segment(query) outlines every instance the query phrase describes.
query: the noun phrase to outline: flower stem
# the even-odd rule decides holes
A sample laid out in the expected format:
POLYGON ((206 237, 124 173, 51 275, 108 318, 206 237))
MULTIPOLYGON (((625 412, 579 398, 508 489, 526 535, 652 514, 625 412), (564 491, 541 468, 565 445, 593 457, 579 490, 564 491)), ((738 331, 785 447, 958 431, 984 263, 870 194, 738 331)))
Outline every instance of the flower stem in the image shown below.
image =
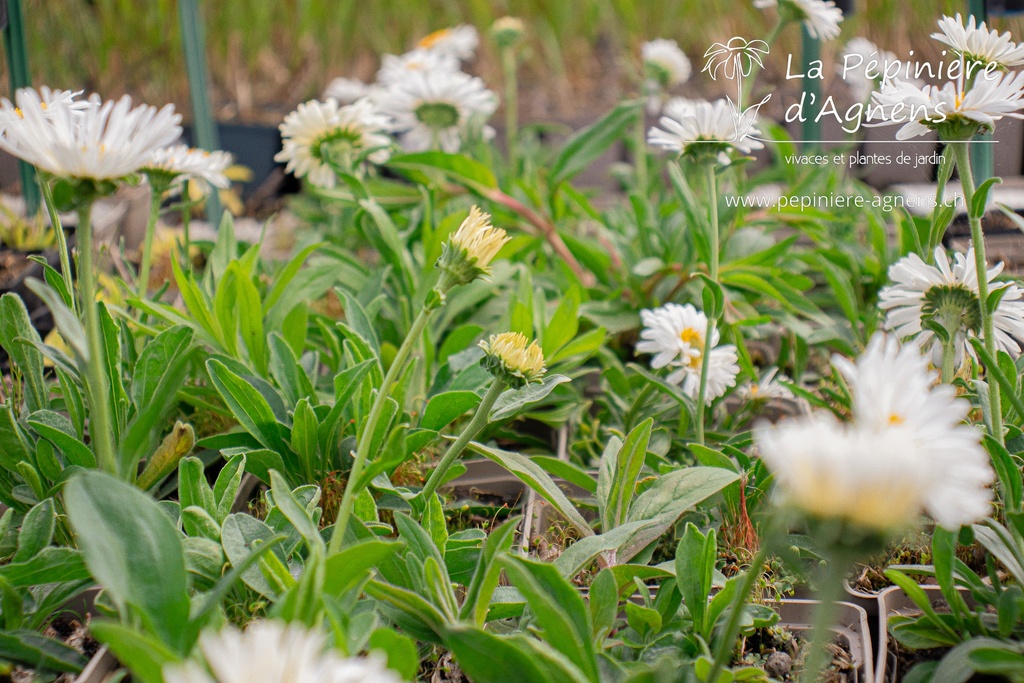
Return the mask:
POLYGON ((160 210, 163 193, 161 189, 151 184, 151 192, 150 211, 147 223, 137 284, 137 291, 140 299, 144 298, 148 291, 152 254, 152 247, 155 230, 160 210))
POLYGON ((642 197, 646 197, 648 192, 649 184, 647 160, 646 135, 646 119, 643 107, 639 107, 637 123, 634 129, 634 153, 637 194, 642 197))
MULTIPOLYGON (((718 278, 720 251, 720 231, 719 222, 716 165, 712 160, 706 164, 710 209, 709 232, 710 257, 708 266, 710 279, 717 284, 718 278)), ((696 431, 698 445, 705 446, 705 418, 707 383, 710 364, 710 356, 712 341, 716 327, 716 312, 711 316, 706 310, 707 324, 701 356, 701 370, 697 401, 696 431)))
MULTIPOLYGON (((39 183, 44 203, 47 209, 51 224, 55 234, 62 273, 69 292, 74 292, 69 252, 62 225, 53 198, 52 187, 47 179, 40 178, 39 183)), ((73 312, 77 312, 77 306, 74 296, 71 296, 71 308, 73 312)))
MULTIPOLYGON (((992 359, 998 359, 993 320, 987 305, 989 292, 985 243, 981 220, 981 215, 976 215, 973 206, 976 189, 971 166, 970 155, 967 142, 959 141, 952 143, 966 203, 976 263, 977 277, 984 345, 992 359)), ((1004 443, 1000 389, 997 382, 988 377, 992 435, 1000 444, 1004 443)))
POLYGON ((77 230, 80 291, 85 320, 85 327, 89 357, 87 361, 88 394, 90 403, 89 433, 98 464, 102 470, 114 475, 118 475, 117 463, 115 459, 109 401, 109 392, 105 366, 105 351, 101 336, 100 323, 95 295, 96 291, 93 257, 91 215, 92 201, 85 201, 78 209, 79 220, 77 230))
POLYGON ((750 593, 765 563, 768 553, 766 548, 761 548, 754 557, 742 580, 735 599, 716 651, 711 673, 706 680, 716 682, 718 673, 727 666, 735 648, 735 642, 739 632, 743 608, 746 604, 750 593))
POLYGON ((842 554, 830 559, 823 573, 823 581, 818 596, 820 603, 815 611, 812 627, 812 635, 807 657, 801 677, 801 683, 817 683, 821 672, 831 661, 831 650, 828 645, 832 637, 832 627, 835 620, 837 601, 841 598, 843 582, 850 565, 842 554))
POLYGON ((400 376, 413 347, 425 329, 435 307, 424 306, 417 316, 389 368, 371 407, 365 428, 359 438, 356 453, 339 508, 338 515, 329 545, 329 555, 339 551, 344 534, 347 528, 357 493, 356 488, 369 456, 369 451, 374 433, 392 386, 400 376))
MULTIPOLYGON (((756 82, 756 73, 752 70, 750 76, 744 77, 741 70, 737 68, 737 78, 742 79, 741 101, 737 103, 737 108, 742 111, 746 102, 750 101, 756 82)), ((770 48, 777 39, 788 22, 787 18, 780 14, 776 23, 764 41, 770 48)))
POLYGON ((190 191, 190 184, 189 180, 186 176, 182 184, 182 224, 183 232, 184 262, 185 272, 190 273, 192 270, 192 263, 190 247, 190 222, 192 206, 190 191))
POLYGON ((482 399, 473 418, 442 458, 431 474, 420 494, 420 498, 425 502, 434 494, 443 481, 448 471, 471 440, 487 425, 492 407, 507 386, 505 382, 499 379, 495 379, 482 399))

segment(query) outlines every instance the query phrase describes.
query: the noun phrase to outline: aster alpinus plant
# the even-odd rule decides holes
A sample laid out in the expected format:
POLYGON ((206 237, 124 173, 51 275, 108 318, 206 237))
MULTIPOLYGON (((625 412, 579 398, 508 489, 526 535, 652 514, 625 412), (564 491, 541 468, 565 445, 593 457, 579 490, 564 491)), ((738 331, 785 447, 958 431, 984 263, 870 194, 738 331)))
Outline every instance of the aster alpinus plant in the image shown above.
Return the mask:
MULTIPOLYGON (((895 79, 873 95, 873 101, 887 122, 880 124, 904 123, 897 135, 897 139, 909 139, 934 130, 952 149, 966 204, 971 233, 976 273, 988 272, 982 221, 993 179, 986 180, 979 188, 976 184, 968 149, 976 135, 992 132, 1003 117, 1024 118, 1019 112, 1024 106, 1024 73, 1013 73, 1008 70, 1024 63, 1024 47, 1012 42, 1008 35, 989 30, 984 23, 976 25, 973 18, 965 27, 961 15, 946 17, 939 21, 940 32, 933 34, 933 38, 951 48, 960 58, 957 79, 939 86, 926 86, 895 79)), ((977 280, 981 334, 988 356, 997 358, 998 342, 994 313, 990 308, 990 287, 988 278, 980 276, 977 280)), ((995 381, 989 381, 990 418, 994 437, 1001 443, 1004 439, 1000 388, 995 381)))
POLYGON ((428 293, 424 303, 390 365, 370 410, 364 430, 359 436, 352 468, 341 503, 330 546, 332 554, 339 549, 358 493, 355 489, 370 454, 371 441, 394 384, 401 376, 413 348, 419 341, 432 315, 443 306, 449 291, 488 274, 491 262, 504 244, 510 239, 503 230, 490 225, 490 217, 474 206, 459 228, 446 243, 437 262, 438 280, 428 293))
MULTIPOLYGON (((91 213, 95 200, 114 192, 121 183, 133 182, 138 171, 149 162, 154 151, 175 141, 181 133, 180 117, 170 104, 161 110, 144 105, 133 108, 130 98, 104 102, 96 94, 85 102, 78 102, 71 96, 54 97, 24 89, 18 98, 23 107, 15 108, 5 101, 2 115, 4 126, 0 147, 35 166, 40 173, 44 189, 43 195, 55 220, 56 215, 50 183, 57 183, 62 188, 64 204, 78 212, 79 297, 85 320, 86 347, 81 350, 87 365, 90 414, 90 437, 101 468, 111 473, 118 473, 108 396, 109 381, 106 374, 99 315, 97 308, 91 213), (50 99, 43 107, 43 96, 50 99)), ((53 226, 59 235, 63 232, 57 219, 53 226)))

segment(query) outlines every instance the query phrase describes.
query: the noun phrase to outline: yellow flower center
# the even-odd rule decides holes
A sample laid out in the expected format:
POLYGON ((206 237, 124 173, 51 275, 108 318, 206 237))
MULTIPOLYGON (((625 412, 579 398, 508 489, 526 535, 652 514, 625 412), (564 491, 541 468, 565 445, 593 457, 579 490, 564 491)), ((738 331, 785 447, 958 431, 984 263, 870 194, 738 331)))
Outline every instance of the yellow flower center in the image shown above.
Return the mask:
POLYGON ((891 413, 888 418, 888 424, 891 426, 895 426, 903 424, 905 420, 902 416, 896 413, 891 413))
POLYGON ((421 48, 428 49, 434 46, 439 42, 447 38, 450 33, 450 29, 444 28, 429 34, 420 40, 417 46, 421 48))
POLYGON ((680 334, 680 340, 690 346, 690 353, 681 359, 683 363, 691 367, 695 367, 701 364, 704 347, 703 333, 692 328, 686 328, 680 334))

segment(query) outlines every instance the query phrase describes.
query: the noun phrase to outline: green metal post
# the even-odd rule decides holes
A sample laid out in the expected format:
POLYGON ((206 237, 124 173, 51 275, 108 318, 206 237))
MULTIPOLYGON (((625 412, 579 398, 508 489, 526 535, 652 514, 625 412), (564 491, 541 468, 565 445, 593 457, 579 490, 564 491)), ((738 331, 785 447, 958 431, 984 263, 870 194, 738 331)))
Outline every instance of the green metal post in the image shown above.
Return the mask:
MULTIPOLYGON (((983 142, 971 145, 971 160, 976 182, 979 184, 994 176, 994 166, 993 149, 994 145, 987 142, 983 142)), ((969 12, 979 23, 987 20, 986 0, 969 0, 969 12)), ((992 140, 991 134, 976 136, 975 141, 988 141, 992 140)))
MULTIPOLYGON (((3 28, 4 43, 7 59, 10 87, 12 98, 17 89, 31 86, 31 79, 29 71, 23 12, 21 0, 6 0, 7 8, 7 20, 3 28)), ((33 167, 26 162, 19 160, 22 194, 26 207, 26 216, 34 216, 40 206, 40 192, 36 182, 36 175, 33 167)))
MULTIPOLYGON (((818 141, 822 139, 821 126, 816 113, 823 105, 821 83, 820 79, 810 78, 803 78, 803 87, 810 109, 805 114, 806 119, 802 124, 802 136, 804 141, 818 141)), ((802 65, 804 74, 809 73, 811 63, 820 59, 820 42, 811 36, 802 24, 802 65)), ((817 142, 811 142, 805 145, 805 151, 818 146, 817 142)))
MULTIPOLYGON (((193 116, 193 144, 197 147, 211 151, 219 149, 218 134, 209 99, 204 30, 197 0, 178 0, 179 19, 188 78, 193 116)), ((206 212, 208 221, 216 228, 220 224, 221 206, 216 190, 212 190, 206 202, 206 212)))

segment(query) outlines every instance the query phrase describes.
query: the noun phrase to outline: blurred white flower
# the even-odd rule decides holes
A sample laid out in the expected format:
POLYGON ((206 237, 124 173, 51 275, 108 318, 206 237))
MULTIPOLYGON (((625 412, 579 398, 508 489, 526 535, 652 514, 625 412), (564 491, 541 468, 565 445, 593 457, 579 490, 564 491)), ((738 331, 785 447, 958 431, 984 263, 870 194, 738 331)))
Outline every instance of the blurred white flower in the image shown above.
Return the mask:
POLYGON ((838 8, 833 0, 754 0, 754 6, 761 9, 778 6, 781 12, 790 12, 795 19, 802 21, 811 37, 823 40, 831 40, 836 38, 842 33, 839 25, 843 19, 842 10, 838 8))
POLYGON ((794 397, 793 392, 781 382, 791 382, 787 375, 779 375, 778 367, 773 367, 761 376, 757 383, 748 382, 739 389, 739 396, 748 401, 764 401, 772 399, 790 399, 794 397))
POLYGON ((476 125, 486 138, 487 131, 483 126, 496 109, 498 101, 496 95, 488 89, 481 79, 459 72, 409 72, 404 78, 378 93, 374 98, 381 110, 392 117, 394 124, 393 130, 400 134, 403 147, 411 152, 438 148, 447 152, 457 152, 461 147, 465 134, 476 125))
POLYGON ((372 656, 368 658, 345 658, 327 648, 327 639, 323 633, 306 629, 304 625, 270 621, 252 623, 244 632, 229 626, 218 632, 204 632, 198 642, 208 668, 194 662, 165 668, 163 674, 167 683, 319 683, 401 683, 401 676, 386 667, 381 659, 372 656))
POLYGON ((332 80, 326 88, 323 94, 323 100, 332 99, 336 100, 340 105, 346 105, 351 104, 371 94, 372 87, 360 80, 342 77, 339 77, 332 80))
POLYGON ((377 76, 377 83, 381 86, 388 87, 401 82, 411 73, 455 72, 459 71, 459 60, 451 54, 435 50, 417 49, 401 55, 383 55, 381 62, 381 66, 377 76))
MULTIPOLYGON (((967 354, 974 355, 967 338, 981 335, 981 313, 974 250, 970 249, 967 254, 955 254, 952 264, 941 247, 934 252, 935 265, 926 264, 917 254, 910 254, 891 266, 888 273, 891 283, 880 292, 880 308, 886 312, 886 327, 902 340, 914 338, 921 347, 930 350, 933 364, 941 367, 942 343, 923 323, 932 320, 948 328, 955 325, 955 364, 959 367, 967 354)), ((1002 263, 986 271, 990 292, 1005 290, 993 316, 997 348, 1017 359, 1024 348, 1024 291, 1014 283, 995 281, 1004 268, 1002 263)))
POLYGON ((655 354, 650 366, 655 369, 668 367, 672 370, 667 379, 670 383, 680 385, 684 393, 695 399, 698 395, 704 352, 710 353, 705 401, 710 404, 714 399, 724 395, 728 388, 735 385, 738 372, 737 353, 734 345, 719 345, 720 335, 717 329, 713 331, 710 345, 705 342, 708 322, 706 315, 691 305, 667 304, 657 309, 640 311, 644 329, 636 348, 638 353, 655 354))
POLYGON ((441 29, 426 36, 417 43, 417 48, 435 51, 452 56, 462 61, 472 60, 479 43, 479 34, 475 27, 468 25, 460 25, 455 27, 441 29))
POLYGON ((663 88, 672 88, 688 80, 692 72, 691 62, 675 40, 665 39, 656 39, 643 43, 642 48, 642 57, 644 64, 650 75, 654 77, 663 88))
POLYGON ((1003 70, 1024 65, 1024 44, 1019 44, 1013 41, 1008 31, 1000 35, 997 30, 989 30, 984 22, 977 24, 973 14, 965 26, 962 16, 958 13, 954 18, 945 15, 938 23, 940 31, 932 34, 932 38, 951 47, 968 62, 980 63, 981 67, 972 72, 976 74, 990 64, 994 64, 1003 70))
POLYGON ((754 432, 758 453, 775 476, 778 494, 784 502, 818 518, 839 519, 876 532, 889 532, 915 523, 924 511, 943 527, 954 530, 985 518, 990 512, 992 473, 987 455, 980 444, 980 432, 964 423, 971 404, 956 397, 953 386, 937 383, 917 345, 900 346, 896 339, 877 333, 856 363, 836 357, 833 364, 844 376, 853 394, 853 421, 841 424, 829 412, 788 420, 774 426, 761 426, 754 432))
POLYGON ((922 86, 895 79, 873 94, 872 100, 885 122, 874 125, 905 124, 897 133, 897 139, 904 140, 926 134, 932 130, 950 134, 957 139, 968 139, 977 133, 995 130, 995 122, 1005 117, 1024 118, 1018 111, 1024 107, 1024 72, 994 75, 991 79, 981 74, 966 93, 956 83, 948 82, 941 88, 934 86, 922 86))
POLYGON ((337 184, 336 173, 330 162, 358 163, 364 157, 377 164, 386 162, 390 155, 390 138, 386 133, 390 125, 388 117, 379 112, 369 99, 365 98, 350 105, 340 106, 336 100, 329 99, 325 102, 314 100, 299 105, 297 109, 286 116, 280 127, 284 147, 275 157, 276 161, 287 162, 286 171, 295 173, 297 177, 308 177, 309 182, 321 187, 331 188, 337 184))
POLYGON ((152 154, 148 163, 140 170, 148 176, 153 177, 159 175, 167 181, 179 182, 185 179, 198 180, 209 186, 224 189, 230 186, 230 182, 225 175, 225 171, 232 164, 232 156, 228 153, 221 151, 210 152, 202 149, 191 148, 185 145, 175 145, 155 150, 152 154))
POLYGON ((126 96, 117 101, 102 101, 95 95, 84 101, 76 101, 70 92, 43 90, 42 95, 30 88, 16 92, 16 110, 5 100, 0 121, 3 125, 0 147, 47 173, 60 177, 97 180, 116 180, 136 172, 148 162, 153 151, 176 141, 181 134, 180 115, 175 113, 172 104, 160 109, 146 105, 132 108, 131 98, 126 96))
POLYGON ((763 148, 763 144, 753 137, 760 134, 756 127, 756 107, 739 114, 728 100, 719 99, 714 102, 698 101, 687 104, 685 100, 659 120, 659 127, 652 127, 647 135, 649 144, 679 153, 692 152, 696 154, 706 153, 718 157, 724 163, 728 162, 727 151, 734 150, 747 154, 763 148))

